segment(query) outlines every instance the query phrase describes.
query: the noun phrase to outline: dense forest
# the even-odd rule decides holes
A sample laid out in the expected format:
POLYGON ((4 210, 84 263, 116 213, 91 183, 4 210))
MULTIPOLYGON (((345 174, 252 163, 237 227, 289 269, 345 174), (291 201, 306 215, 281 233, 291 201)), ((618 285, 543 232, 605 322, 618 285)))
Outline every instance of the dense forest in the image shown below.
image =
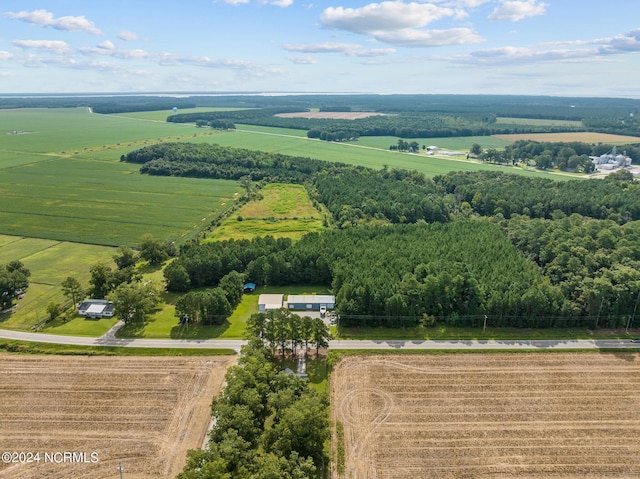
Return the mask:
MULTIPOLYGON (((331 213, 334 227, 321 234, 310 234, 295 243, 288 239, 259 238, 249 241, 190 242, 182 246, 179 256, 164 271, 168 290, 184 292, 205 288, 219 288, 226 275, 236 273, 260 285, 323 284, 335 292, 342 325, 366 325, 408 326, 436 321, 459 325, 476 325, 487 316, 494 325, 525 326, 567 326, 587 323, 591 326, 618 326, 635 314, 640 292, 640 242, 638 237, 640 214, 640 186, 625 170, 598 181, 578 180, 561 181, 496 172, 453 172, 430 179, 417 172, 367 168, 210 145, 164 144, 133 151, 122 159, 142 163, 142 172, 152 172, 151 164, 165 163, 165 174, 202 175, 217 178, 242 178, 249 174, 254 180, 269 181, 286 179, 304 184, 314 202, 324 205, 331 213)), ((229 309, 222 292, 214 297, 193 297, 192 314, 197 315, 199 300, 225 312, 229 309)), ((581 152, 582 145, 573 145, 572 151, 581 152)))

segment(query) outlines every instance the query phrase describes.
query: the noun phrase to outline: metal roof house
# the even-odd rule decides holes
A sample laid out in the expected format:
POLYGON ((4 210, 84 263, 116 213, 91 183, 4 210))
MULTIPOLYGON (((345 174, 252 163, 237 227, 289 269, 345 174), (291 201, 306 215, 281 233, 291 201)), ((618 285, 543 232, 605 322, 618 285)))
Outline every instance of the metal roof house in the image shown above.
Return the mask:
POLYGON ((322 306, 329 310, 335 309, 335 296, 331 295, 289 295, 287 299, 287 307, 291 310, 304 310, 319 311, 322 306))
POLYGON ((94 299, 85 299, 78 305, 78 314, 87 318, 98 319, 105 317, 112 317, 114 314, 114 304, 106 300, 94 299))
POLYGON ((270 310, 279 309, 283 307, 284 298, 284 294, 260 294, 258 301, 258 308, 259 312, 264 312, 270 310))

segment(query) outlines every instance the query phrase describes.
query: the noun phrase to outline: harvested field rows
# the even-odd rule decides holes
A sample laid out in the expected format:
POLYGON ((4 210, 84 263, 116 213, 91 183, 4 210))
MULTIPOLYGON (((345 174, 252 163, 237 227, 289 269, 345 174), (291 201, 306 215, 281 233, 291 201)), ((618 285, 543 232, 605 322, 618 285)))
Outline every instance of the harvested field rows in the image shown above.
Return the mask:
POLYGON ((332 412, 334 419, 343 423, 346 458, 346 477, 351 478, 565 478, 619 478, 640 477, 640 355, 633 353, 607 354, 582 353, 532 354, 469 354, 434 356, 382 356, 348 357, 335 368, 331 377, 332 412))
POLYGON ((0 478, 23 479, 56 479, 64 477, 90 479, 117 477, 117 467, 121 462, 126 478, 133 479, 173 478, 183 467, 188 449, 201 447, 210 421, 210 401, 220 390, 227 367, 233 362, 234 357, 57 357, 0 355, 0 402, 2 409, 0 420, 0 452, 8 451, 40 453, 40 461, 29 464, 9 464, 0 461, 0 478), (80 461, 72 460, 57 463, 45 460, 45 453, 78 452, 87 454, 80 461), (93 460, 91 452, 97 453, 93 460))

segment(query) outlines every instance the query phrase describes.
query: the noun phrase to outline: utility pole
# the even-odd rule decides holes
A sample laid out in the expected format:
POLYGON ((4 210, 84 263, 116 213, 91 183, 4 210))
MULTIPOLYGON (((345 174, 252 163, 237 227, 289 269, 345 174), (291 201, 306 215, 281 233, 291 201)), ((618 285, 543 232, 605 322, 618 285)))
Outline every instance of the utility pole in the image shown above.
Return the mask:
POLYGON ((118 471, 120 475, 120 479, 123 479, 123 473, 124 471, 121 462, 118 463, 117 471, 118 471))

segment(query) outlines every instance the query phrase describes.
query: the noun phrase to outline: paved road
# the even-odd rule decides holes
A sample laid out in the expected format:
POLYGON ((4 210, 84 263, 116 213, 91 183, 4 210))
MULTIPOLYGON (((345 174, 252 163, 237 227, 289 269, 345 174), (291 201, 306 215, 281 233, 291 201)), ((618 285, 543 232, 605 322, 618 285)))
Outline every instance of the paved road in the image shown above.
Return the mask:
MULTIPOLYGON (((640 343, 635 343, 630 340, 491 340, 484 341, 472 340, 457 341, 408 340, 332 340, 329 345, 330 349, 339 350, 352 349, 373 350, 377 349, 448 350, 520 350, 543 349, 557 350, 576 349, 619 349, 640 348, 640 343)), ((218 340, 214 339, 202 340, 194 339, 186 340, 164 339, 122 339, 114 337, 117 327, 100 338, 55 335, 6 330, 0 330, 0 338, 70 345, 138 347, 145 348, 176 348, 232 349, 238 351, 247 342, 243 340, 218 340)))

